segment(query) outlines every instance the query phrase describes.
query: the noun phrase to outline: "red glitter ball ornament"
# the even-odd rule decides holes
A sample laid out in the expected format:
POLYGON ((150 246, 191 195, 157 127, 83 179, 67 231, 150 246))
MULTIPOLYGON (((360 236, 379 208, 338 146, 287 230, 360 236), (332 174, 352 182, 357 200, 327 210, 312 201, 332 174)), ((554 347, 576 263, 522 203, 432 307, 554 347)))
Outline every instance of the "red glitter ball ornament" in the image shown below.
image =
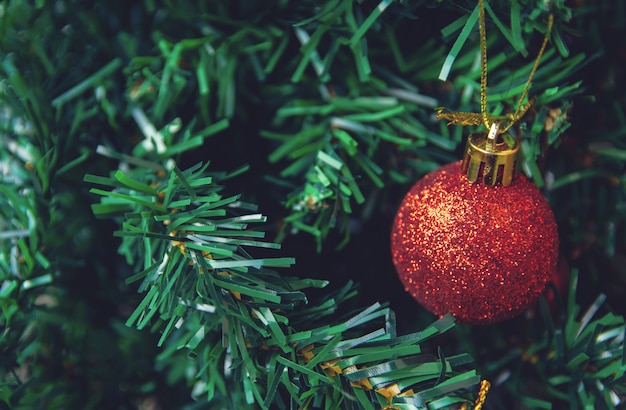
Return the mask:
POLYGON ((546 200, 537 188, 522 175, 515 175, 508 186, 490 186, 480 183, 469 183, 467 178, 461 171, 461 161, 444 166, 425 176, 413 186, 403 200, 395 217, 391 238, 392 256, 398 275, 407 291, 428 310, 437 315, 451 313, 460 323, 479 324, 491 324, 514 317, 529 307, 544 290, 558 259, 558 234, 554 216, 546 200))

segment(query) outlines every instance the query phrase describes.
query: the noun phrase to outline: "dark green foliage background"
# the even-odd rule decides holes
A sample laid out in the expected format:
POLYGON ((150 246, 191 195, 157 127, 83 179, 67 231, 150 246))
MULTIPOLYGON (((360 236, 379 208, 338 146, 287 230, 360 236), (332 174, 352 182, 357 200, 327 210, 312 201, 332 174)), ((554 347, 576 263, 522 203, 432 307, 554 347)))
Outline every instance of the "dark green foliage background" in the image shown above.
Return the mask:
MULTIPOLYGON (((138 331, 123 324, 143 297, 124 281, 135 272, 117 252, 116 223, 94 218, 90 205, 98 201, 83 181, 84 174, 108 175, 119 162, 96 154, 99 144, 129 154, 142 137, 131 115, 132 103, 143 108, 159 130, 176 116, 197 131, 226 118, 230 126, 203 141, 202 145, 179 156, 180 168, 211 160, 212 170, 231 171, 247 163, 251 170, 227 182, 226 190, 256 204, 269 217, 268 238, 282 237, 280 256, 294 256, 297 262, 290 275, 331 280, 330 291, 351 280, 360 284, 358 299, 349 302, 350 309, 386 300, 397 314, 399 332, 413 332, 429 325, 435 319, 406 295, 396 278, 389 254, 389 229, 398 203, 412 182, 426 172, 458 158, 466 129, 444 127, 432 119, 433 108, 407 106, 398 119, 413 115, 435 138, 404 147, 384 140, 374 148, 371 157, 383 170, 384 188, 377 187, 362 174, 364 204, 352 203, 352 213, 340 210, 335 228, 330 227, 331 212, 301 215, 294 220, 321 229, 317 238, 302 231, 292 236, 291 209, 284 206, 303 187, 306 172, 281 173, 293 160, 285 157, 267 160, 286 141, 267 137, 269 132, 295 136, 320 124, 327 126, 328 114, 280 115, 280 108, 320 106, 319 84, 342 97, 383 96, 382 91, 400 78, 452 110, 477 110, 476 69, 470 69, 479 46, 475 34, 467 41, 446 83, 436 79, 458 31, 444 37, 440 30, 474 10, 474 1, 401 1, 392 3, 370 28, 364 48, 355 50, 335 41, 350 29, 331 20, 317 51, 323 56, 337 52, 327 66, 332 80, 320 80, 310 66, 294 79, 303 57, 292 27, 302 21, 311 34, 324 18, 311 19, 337 1, 217 1, 213 2, 19 1, 1 2, 0 27, 0 109, 10 106, 10 113, 1 115, 0 139, 19 141, 11 118, 27 119, 34 131, 26 138, 45 155, 37 170, 19 169, 19 178, 34 191, 34 202, 19 205, 35 209, 42 253, 53 263, 54 274, 50 284, 3 299, 3 309, 17 308, 0 341, 0 407, 22 409, 241 408, 241 386, 233 384, 231 394, 209 404, 190 399, 189 360, 183 351, 159 362, 158 332, 138 331), (169 63, 158 46, 204 35, 214 36, 215 52, 224 58, 224 66, 209 73, 209 93, 203 96, 193 73, 201 58, 191 49, 176 62, 188 80, 172 90, 161 112, 150 92, 129 104, 129 91, 142 84, 141 72, 161 72, 169 63), (113 68, 79 94, 60 102, 59 96, 109 65, 113 68), (277 64, 269 71, 258 70, 256 57, 266 63, 283 37, 287 39, 277 64), (358 52, 365 52, 372 63, 372 78, 359 82, 358 52), (473 84, 473 98, 464 100, 460 94, 467 83, 473 84), (393 55, 389 41, 392 36, 405 61, 393 55), (251 51, 247 48, 267 41, 272 46, 251 51)), ((527 153, 542 175, 553 175, 543 187, 560 225, 561 252, 569 267, 580 271, 578 301, 583 307, 592 303, 600 292, 609 296, 603 308, 625 316, 626 278, 626 148, 625 7, 620 1, 554 1, 557 35, 569 49, 569 56, 547 55, 545 71, 539 71, 530 94, 538 96, 538 105, 522 127, 541 124, 548 107, 568 109, 569 129, 543 144, 551 136, 533 135, 536 152, 527 153), (549 89, 573 87, 555 99, 549 89), (567 63, 583 53, 586 57, 574 66, 567 63)), ((485 378, 494 379, 510 365, 517 382, 494 387, 487 404, 498 409, 514 397, 536 397, 565 406, 541 386, 542 369, 515 357, 502 368, 495 363, 546 339, 537 311, 534 318, 523 317, 489 328, 458 327, 429 347, 435 353, 439 343, 448 354, 471 352, 485 378)), ((519 66, 530 64, 541 38, 541 2, 518 0, 528 54, 524 59, 496 29, 490 31, 489 52, 496 62, 490 70, 490 88, 503 93, 526 78, 510 79, 519 66)), ((380 2, 349 2, 361 23, 380 2)), ((508 25, 510 1, 492 1, 491 8, 508 25)), ((384 121, 372 122, 405 139, 415 138, 384 121)), ((4 197, 0 222, 12 219, 12 204, 4 197)), ((12 155, 6 144, 0 146, 3 162, 12 155)), ((330 289, 311 292, 311 303, 330 289)), ((340 115, 352 113, 347 109, 333 112, 340 115)), ((8 256, 9 242, 1 248, 8 256)), ((358 170, 343 153, 346 163, 358 170)))

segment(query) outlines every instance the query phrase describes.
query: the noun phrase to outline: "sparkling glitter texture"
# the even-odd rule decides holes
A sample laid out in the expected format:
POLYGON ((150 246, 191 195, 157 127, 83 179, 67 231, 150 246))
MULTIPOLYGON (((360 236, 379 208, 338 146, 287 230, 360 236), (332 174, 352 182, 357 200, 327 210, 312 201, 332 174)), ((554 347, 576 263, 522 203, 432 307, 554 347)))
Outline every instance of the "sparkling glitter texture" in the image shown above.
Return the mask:
POLYGON ((517 175, 509 187, 490 187, 480 184, 470 184, 460 171, 460 161, 445 166, 427 175, 415 184, 404 198, 395 217, 391 238, 392 257, 399 277, 409 293, 428 310, 437 315, 452 313, 460 323, 490 324, 514 317, 534 302, 544 290, 558 259, 558 234, 554 216, 547 202, 537 188, 522 175, 517 175))

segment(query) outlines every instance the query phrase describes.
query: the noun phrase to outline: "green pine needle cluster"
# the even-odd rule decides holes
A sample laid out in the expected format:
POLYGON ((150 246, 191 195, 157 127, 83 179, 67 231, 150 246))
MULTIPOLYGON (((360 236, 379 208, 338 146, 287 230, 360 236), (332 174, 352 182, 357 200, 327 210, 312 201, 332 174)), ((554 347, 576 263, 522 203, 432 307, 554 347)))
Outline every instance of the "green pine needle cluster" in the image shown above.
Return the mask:
MULTIPOLYGON (((86 174, 85 182, 106 186, 108 190, 92 188, 91 192, 103 196, 101 202, 92 206, 94 213, 102 218, 120 215, 121 230, 113 233, 123 239, 118 251, 138 272, 127 279, 128 284, 142 279, 138 291, 146 294, 125 323, 140 330, 149 327, 161 334, 157 345, 165 348, 159 359, 166 361, 179 349, 188 349, 197 362, 206 363, 187 376, 196 396, 205 400, 221 402, 228 400, 228 383, 222 374, 226 371, 241 382, 247 404, 257 403, 263 408, 318 407, 323 403, 328 408, 375 408, 373 404, 405 403, 405 408, 420 408, 428 404, 434 409, 467 400, 452 393, 474 386, 480 379, 475 370, 462 370, 472 359, 466 354, 446 358, 441 351, 438 357, 422 353, 421 343, 453 326, 453 317, 447 317, 416 334, 397 336, 392 312, 378 303, 338 323, 333 323, 333 317, 343 300, 356 294, 351 284, 310 305, 303 289, 326 286, 328 282, 284 276, 268 268, 288 267, 295 261, 291 258, 277 257, 254 258, 248 251, 254 248, 277 249, 280 245, 262 240, 266 233, 249 227, 267 220, 252 205, 242 202, 239 195, 224 197, 218 184, 231 175, 211 175, 201 163, 183 171, 128 157, 127 172, 115 171, 110 178, 86 174), (397 385, 401 392, 412 389, 417 392, 394 399, 383 394, 390 385, 397 385)), ((101 146, 100 152, 120 158, 101 146)))

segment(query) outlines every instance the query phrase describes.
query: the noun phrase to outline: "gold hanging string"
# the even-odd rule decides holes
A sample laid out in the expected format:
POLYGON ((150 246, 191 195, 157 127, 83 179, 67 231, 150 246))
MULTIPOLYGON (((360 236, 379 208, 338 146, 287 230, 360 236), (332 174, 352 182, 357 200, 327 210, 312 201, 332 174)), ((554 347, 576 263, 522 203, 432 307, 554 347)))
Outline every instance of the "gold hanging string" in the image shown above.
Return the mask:
MULTIPOLYGON (((479 392, 474 405, 473 410, 481 410, 484 404, 486 397, 491 385, 487 380, 482 380, 480 386, 479 392)), ((465 402, 460 408, 460 410, 468 410, 468 406, 465 402)))
POLYGON ((479 28, 480 42, 481 64, 481 87, 480 102, 482 121, 486 128, 489 129, 491 124, 487 116, 487 52, 485 19, 484 0, 479 0, 479 28))
MULTIPOLYGON (((553 22, 554 18, 551 12, 548 17, 548 21, 547 30, 545 35, 537 57, 529 75, 529 77, 522 94, 519 100, 518 105, 515 116, 516 118, 515 122, 519 121, 534 102, 534 99, 529 100, 529 101, 526 105, 522 105, 530 88, 532 80, 536 72, 548 42, 549 36, 553 26, 553 22)), ((504 131, 508 130, 513 124, 510 124, 504 131)), ((480 0, 481 2, 484 0, 480 0)))
POLYGON ((444 119, 448 120, 448 125, 452 124, 456 124, 464 126, 471 125, 479 125, 483 124, 489 130, 493 122, 497 121, 501 123, 498 132, 500 134, 504 133, 520 120, 534 103, 534 99, 530 99, 526 104, 524 102, 535 74, 548 42, 549 36, 553 26, 553 16, 551 12, 549 16, 547 30, 540 49, 516 108, 515 112, 499 116, 489 115, 487 111, 487 48, 485 19, 484 0, 479 0, 479 26, 481 61, 481 88, 480 101, 481 113, 465 112, 456 112, 450 111, 444 107, 437 107, 437 119, 444 119))

